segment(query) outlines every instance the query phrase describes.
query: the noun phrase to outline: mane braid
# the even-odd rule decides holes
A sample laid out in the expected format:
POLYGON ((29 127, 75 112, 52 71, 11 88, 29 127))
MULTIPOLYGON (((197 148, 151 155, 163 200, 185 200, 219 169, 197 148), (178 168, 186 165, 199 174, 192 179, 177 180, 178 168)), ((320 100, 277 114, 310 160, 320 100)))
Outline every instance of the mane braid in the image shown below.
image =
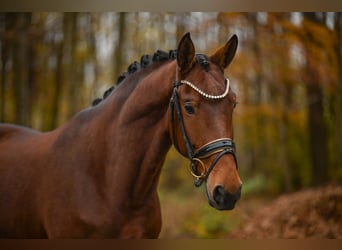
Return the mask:
POLYGON ((148 54, 141 56, 140 63, 136 61, 135 61, 128 66, 127 71, 120 75, 117 79, 116 84, 115 84, 105 91, 102 98, 97 98, 92 102, 92 106, 96 106, 97 105, 103 100, 109 96, 115 89, 115 86, 117 86, 122 82, 129 76, 141 70, 142 69, 146 68, 153 63, 168 60, 173 60, 176 58, 177 54, 177 50, 169 50, 169 52, 164 51, 160 50, 158 50, 152 55, 148 55, 148 54))

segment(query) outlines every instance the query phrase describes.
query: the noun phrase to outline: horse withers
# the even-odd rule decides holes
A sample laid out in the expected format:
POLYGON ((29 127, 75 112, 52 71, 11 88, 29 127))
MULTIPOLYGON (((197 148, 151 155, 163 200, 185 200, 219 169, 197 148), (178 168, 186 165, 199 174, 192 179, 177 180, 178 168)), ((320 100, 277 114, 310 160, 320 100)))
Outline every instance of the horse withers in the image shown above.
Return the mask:
POLYGON ((238 175, 233 136, 232 115, 236 102, 236 96, 230 87, 229 79, 224 77, 224 70, 230 63, 235 55, 238 41, 235 35, 223 46, 210 56, 196 53, 189 32, 181 38, 177 49, 168 52, 158 51, 153 55, 143 55, 139 64, 135 62, 128 67, 128 71, 119 77, 117 86, 107 91, 102 99, 97 99, 93 106, 80 112, 62 126, 52 131, 43 133, 16 125, 0 124, 0 238, 82 238, 95 237, 118 238, 157 238, 161 229, 161 213, 157 190, 158 180, 165 157, 172 143, 180 153, 189 159, 191 172, 195 179, 195 186, 205 185, 209 204, 219 210, 232 210, 240 196, 242 183, 238 175))

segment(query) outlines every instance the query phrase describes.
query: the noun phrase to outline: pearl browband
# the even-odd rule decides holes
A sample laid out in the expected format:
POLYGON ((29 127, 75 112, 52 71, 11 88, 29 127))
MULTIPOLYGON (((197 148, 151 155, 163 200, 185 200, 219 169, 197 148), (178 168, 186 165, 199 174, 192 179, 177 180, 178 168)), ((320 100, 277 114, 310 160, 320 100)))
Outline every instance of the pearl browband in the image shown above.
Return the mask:
POLYGON ((213 95, 205 93, 205 92, 196 86, 192 83, 186 80, 181 80, 180 82, 187 85, 193 89, 201 95, 206 98, 211 99, 220 99, 224 98, 228 95, 229 89, 229 80, 227 77, 225 83, 226 87, 224 93, 220 95, 213 95))

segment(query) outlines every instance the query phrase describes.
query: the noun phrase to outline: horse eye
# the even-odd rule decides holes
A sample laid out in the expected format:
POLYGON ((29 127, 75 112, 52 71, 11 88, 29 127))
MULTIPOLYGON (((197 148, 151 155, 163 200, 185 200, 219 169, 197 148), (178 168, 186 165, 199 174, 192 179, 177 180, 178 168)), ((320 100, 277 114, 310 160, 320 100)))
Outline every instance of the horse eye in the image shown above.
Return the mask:
POLYGON ((234 102, 233 104, 233 108, 237 108, 236 107, 238 103, 239 102, 234 102))
POLYGON ((190 114, 194 114, 195 112, 195 110, 193 106, 189 103, 185 103, 184 107, 187 113, 190 114))

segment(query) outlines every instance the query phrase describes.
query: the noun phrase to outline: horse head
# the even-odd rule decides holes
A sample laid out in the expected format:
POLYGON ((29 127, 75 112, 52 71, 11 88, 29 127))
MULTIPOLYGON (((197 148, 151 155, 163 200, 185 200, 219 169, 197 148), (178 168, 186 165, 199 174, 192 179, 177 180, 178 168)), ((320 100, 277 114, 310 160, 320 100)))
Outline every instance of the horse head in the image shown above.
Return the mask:
POLYGON ((170 114, 169 131, 171 139, 175 147, 181 154, 190 159, 190 171, 195 178, 195 186, 199 186, 205 182, 209 204, 219 210, 229 210, 234 208, 235 204, 240 197, 242 184, 238 172, 235 151, 235 144, 233 140, 233 130, 232 117, 234 108, 236 104, 236 95, 230 87, 229 79, 224 76, 224 69, 228 67, 235 55, 237 48, 238 40, 236 35, 232 36, 227 43, 210 56, 195 53, 195 48, 189 33, 183 36, 178 45, 176 61, 177 66, 173 91, 170 107, 170 114))

